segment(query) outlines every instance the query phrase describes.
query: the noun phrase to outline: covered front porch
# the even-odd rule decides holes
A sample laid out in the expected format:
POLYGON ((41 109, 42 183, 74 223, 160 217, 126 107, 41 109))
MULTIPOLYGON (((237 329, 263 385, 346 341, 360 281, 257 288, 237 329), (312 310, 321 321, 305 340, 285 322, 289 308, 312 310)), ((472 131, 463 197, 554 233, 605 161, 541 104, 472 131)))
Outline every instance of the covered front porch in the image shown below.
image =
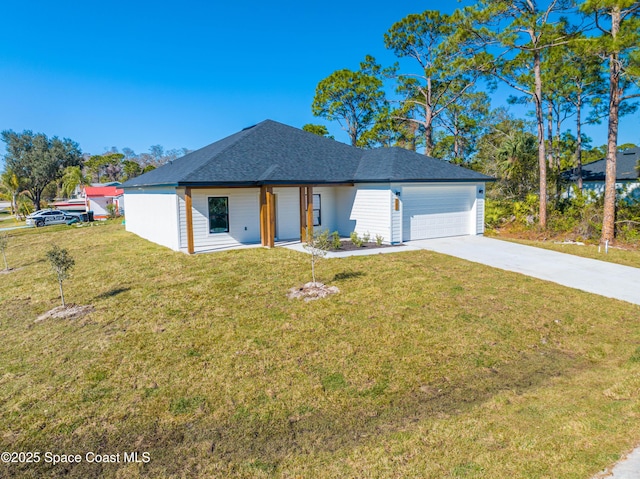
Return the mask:
POLYGON ((321 228, 347 235, 353 230, 349 218, 353 191, 352 184, 330 185, 299 185, 265 185, 252 187, 186 187, 179 193, 180 237, 181 250, 189 254, 255 246, 273 247, 284 242, 306 242, 309 228, 321 228), (212 214, 220 219, 219 229, 214 227, 212 214), (212 210, 222 207, 223 211, 212 210))

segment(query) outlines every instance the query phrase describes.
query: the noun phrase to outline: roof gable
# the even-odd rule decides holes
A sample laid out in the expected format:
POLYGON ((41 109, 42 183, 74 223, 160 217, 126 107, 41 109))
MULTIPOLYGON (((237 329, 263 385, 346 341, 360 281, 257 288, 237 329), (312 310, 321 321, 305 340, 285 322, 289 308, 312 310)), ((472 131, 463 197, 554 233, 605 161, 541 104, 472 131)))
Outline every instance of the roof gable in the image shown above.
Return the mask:
POLYGON ((123 188, 159 185, 190 186, 220 186, 224 185, 253 186, 264 184, 323 184, 371 181, 492 181, 490 177, 449 163, 399 148, 381 148, 373 150, 365 150, 348 145, 270 120, 266 120, 198 150, 124 183, 123 188))

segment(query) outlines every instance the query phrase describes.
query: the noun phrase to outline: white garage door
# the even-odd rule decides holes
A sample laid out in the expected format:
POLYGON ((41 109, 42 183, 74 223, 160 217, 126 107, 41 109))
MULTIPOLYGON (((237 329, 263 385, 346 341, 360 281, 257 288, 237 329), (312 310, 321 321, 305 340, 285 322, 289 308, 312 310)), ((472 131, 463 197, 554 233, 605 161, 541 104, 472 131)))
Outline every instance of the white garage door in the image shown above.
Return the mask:
POLYGON ((412 240, 465 235, 470 235, 473 222, 471 217, 476 191, 475 185, 464 186, 460 185, 443 186, 433 185, 434 186, 406 187, 402 188, 403 218, 403 240, 412 240))

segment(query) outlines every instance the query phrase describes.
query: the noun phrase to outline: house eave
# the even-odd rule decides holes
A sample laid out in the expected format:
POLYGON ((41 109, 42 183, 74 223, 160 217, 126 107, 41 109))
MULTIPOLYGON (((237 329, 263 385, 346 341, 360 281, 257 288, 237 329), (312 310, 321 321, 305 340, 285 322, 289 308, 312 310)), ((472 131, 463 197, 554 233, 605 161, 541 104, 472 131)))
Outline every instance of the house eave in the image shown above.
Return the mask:
POLYGON ((287 186, 291 187, 300 186, 353 186, 353 182, 348 180, 322 181, 324 180, 267 180, 263 181, 221 182, 179 182, 177 187, 187 187, 196 189, 209 188, 245 188, 249 187, 276 186, 287 186))
POLYGON ((269 186, 287 186, 291 187, 298 186, 351 186, 362 183, 376 183, 380 184, 389 183, 462 183, 494 182, 497 180, 491 177, 484 178, 442 178, 434 179, 416 178, 408 179, 396 178, 374 179, 360 178, 356 180, 333 180, 329 181, 323 180, 274 180, 231 182, 179 182, 176 186, 180 187, 199 188, 239 188, 269 186))
POLYGON ((449 179, 445 178, 437 179, 426 179, 422 178, 412 179, 393 178, 387 179, 359 179, 354 182, 357 183, 467 183, 490 182, 495 182, 496 178, 488 177, 487 178, 463 179, 449 179))

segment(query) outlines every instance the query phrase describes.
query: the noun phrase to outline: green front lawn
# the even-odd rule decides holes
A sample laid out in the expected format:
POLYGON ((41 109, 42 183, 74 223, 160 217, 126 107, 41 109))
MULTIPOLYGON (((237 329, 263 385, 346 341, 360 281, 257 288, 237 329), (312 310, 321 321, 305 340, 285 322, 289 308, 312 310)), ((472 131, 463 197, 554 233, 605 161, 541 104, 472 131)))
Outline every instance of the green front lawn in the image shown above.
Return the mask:
POLYGON ((0 213, 0 229, 16 227, 17 226, 25 226, 26 222, 24 220, 20 221, 16 220, 15 217, 6 212, 4 213, 0 213))
POLYGON ((149 463, 45 465, 0 464, 0 477, 131 478, 259 477, 574 478, 589 478, 640 441, 640 307, 425 251, 322 260, 318 278, 341 289, 340 294, 309 303, 285 298, 288 289, 310 280, 309 256, 284 249, 253 249, 189 256, 157 246, 124 231, 124 226, 112 223, 95 227, 66 226, 14 231, 7 256, 13 271, 0 277, 0 451, 49 451, 59 454, 149 452, 149 463), (52 243, 68 248, 77 263, 65 290, 68 302, 95 306, 95 311, 82 319, 34 321, 40 314, 58 305, 58 287, 43 256, 52 243))

